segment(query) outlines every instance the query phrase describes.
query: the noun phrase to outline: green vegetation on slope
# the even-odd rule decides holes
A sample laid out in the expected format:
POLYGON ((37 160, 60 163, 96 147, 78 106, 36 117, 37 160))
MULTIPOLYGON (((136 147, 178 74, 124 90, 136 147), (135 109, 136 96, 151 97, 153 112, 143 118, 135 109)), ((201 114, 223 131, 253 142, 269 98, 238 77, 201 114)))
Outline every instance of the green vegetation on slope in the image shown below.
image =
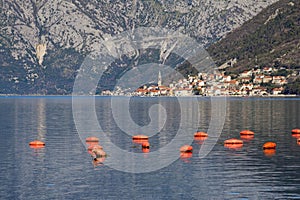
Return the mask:
POLYGON ((224 63, 232 58, 237 58, 238 60, 237 64, 229 70, 239 72, 257 66, 261 67, 268 66, 270 67, 275 66, 285 66, 289 68, 300 68, 300 1, 282 0, 265 9, 258 15, 244 24, 244 25, 227 35, 224 39, 209 47, 208 50, 211 55, 219 65, 224 63))

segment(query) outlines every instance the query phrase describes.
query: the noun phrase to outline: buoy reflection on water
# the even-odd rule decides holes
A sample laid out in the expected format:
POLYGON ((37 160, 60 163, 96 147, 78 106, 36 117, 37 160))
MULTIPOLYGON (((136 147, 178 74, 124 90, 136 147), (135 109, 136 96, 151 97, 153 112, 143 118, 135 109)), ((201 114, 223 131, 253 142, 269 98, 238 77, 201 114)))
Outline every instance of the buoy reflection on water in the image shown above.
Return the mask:
POLYGON ((265 156, 270 157, 274 156, 276 154, 276 150, 274 149, 264 149, 263 151, 265 156))
POLYGON ((240 138, 245 141, 249 141, 254 139, 254 135, 241 135, 240 138))

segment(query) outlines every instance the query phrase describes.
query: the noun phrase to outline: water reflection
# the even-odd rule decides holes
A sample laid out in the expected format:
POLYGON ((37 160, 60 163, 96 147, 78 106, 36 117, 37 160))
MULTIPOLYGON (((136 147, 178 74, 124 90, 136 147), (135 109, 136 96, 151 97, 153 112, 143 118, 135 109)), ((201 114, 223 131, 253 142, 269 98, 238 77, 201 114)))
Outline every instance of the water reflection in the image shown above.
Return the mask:
POLYGON ((37 139, 41 141, 45 141, 47 127, 46 124, 46 114, 45 99, 38 99, 37 106, 37 139))
POLYGON ((264 149, 263 151, 265 155, 265 156, 270 157, 274 156, 276 152, 276 150, 274 149, 264 149))

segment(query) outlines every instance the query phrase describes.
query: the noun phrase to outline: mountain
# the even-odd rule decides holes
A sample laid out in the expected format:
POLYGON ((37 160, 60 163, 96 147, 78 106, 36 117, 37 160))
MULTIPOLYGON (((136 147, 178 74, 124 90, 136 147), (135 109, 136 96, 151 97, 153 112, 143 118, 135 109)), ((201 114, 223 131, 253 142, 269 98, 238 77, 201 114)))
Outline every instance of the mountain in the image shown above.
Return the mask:
MULTIPOLYGON (((145 1, 103 0, 38 0, 23 1, 19 0, 1 0, 0 5, 0 93, 5 94, 70 94, 78 70, 85 56, 91 52, 104 40, 119 33, 139 27, 148 27, 159 26, 169 29, 177 30, 194 38, 203 45, 208 46, 223 37, 228 33, 250 19, 276 0, 264 1, 257 0, 241 1, 183 0, 149 0, 145 1)), ((117 78, 116 72, 123 71, 115 67, 115 74, 103 81, 110 82, 117 78)))
POLYGON ((296 0, 281 0, 263 9, 257 16, 246 22, 240 27, 229 33, 223 39, 209 47, 208 51, 217 64, 220 65, 236 57, 237 61, 232 67, 227 69, 227 73, 233 73, 237 74, 243 71, 256 67, 283 67, 293 69, 300 69, 300 1, 296 0))

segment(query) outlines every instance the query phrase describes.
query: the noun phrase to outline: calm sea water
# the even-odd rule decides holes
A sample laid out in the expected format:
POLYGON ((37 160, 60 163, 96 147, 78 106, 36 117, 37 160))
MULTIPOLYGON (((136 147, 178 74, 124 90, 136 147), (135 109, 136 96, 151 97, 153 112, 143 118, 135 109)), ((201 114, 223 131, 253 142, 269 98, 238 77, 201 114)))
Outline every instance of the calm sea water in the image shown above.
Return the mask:
MULTIPOLYGON (((207 157, 199 160, 198 153, 201 146, 198 142, 193 142, 194 152, 192 157, 187 159, 179 159, 170 165, 157 171, 141 174, 127 173, 115 170, 105 165, 94 167, 92 160, 78 134, 74 123, 72 111, 72 99, 68 97, 0 97, 0 199, 300 199, 300 148, 295 137, 291 137, 291 130, 300 126, 300 98, 227 98, 227 111, 225 124, 221 135, 216 145, 207 157), (251 129, 256 133, 254 139, 244 142, 243 148, 236 150, 227 149, 223 145, 224 140, 233 137, 239 137, 239 132, 245 129, 251 129), (261 146, 267 141, 273 141, 277 143, 277 149, 274 155, 265 155, 261 146), (45 141, 46 145, 44 149, 30 149, 28 143, 36 139, 45 141)), ((131 116, 136 123, 142 125, 149 123, 149 116, 146 111, 149 106, 159 102, 174 110, 168 111, 169 126, 164 130, 165 134, 151 138, 152 152, 171 141, 180 119, 177 111, 178 103, 172 98, 134 98, 131 103, 131 116)), ((112 141, 123 149, 131 152, 142 153, 141 149, 133 144, 130 137, 126 137, 118 128, 108 111, 110 99, 105 97, 96 98, 97 116, 105 131, 110 132, 112 141)), ((199 129, 205 131, 208 127, 210 119, 210 102, 208 98, 199 100, 202 116, 199 129)))

